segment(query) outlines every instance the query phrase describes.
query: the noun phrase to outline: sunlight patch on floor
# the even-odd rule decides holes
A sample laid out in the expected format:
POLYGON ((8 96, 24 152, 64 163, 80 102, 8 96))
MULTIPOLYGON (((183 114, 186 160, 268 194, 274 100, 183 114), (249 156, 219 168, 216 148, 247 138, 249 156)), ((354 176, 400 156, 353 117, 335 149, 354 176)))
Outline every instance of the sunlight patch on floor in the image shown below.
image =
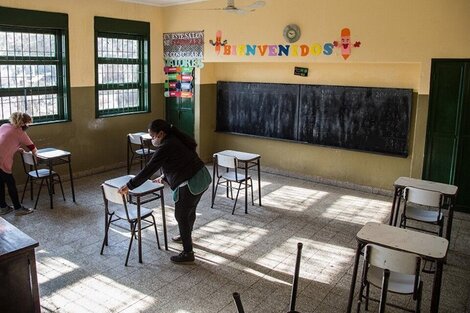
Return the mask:
POLYGON ((256 263, 263 266, 269 266, 273 261, 279 263, 274 269, 279 272, 284 274, 293 275, 295 267, 297 252, 297 243, 301 241, 303 245, 299 277, 327 284, 336 281, 337 275, 343 275, 345 271, 349 266, 352 259, 355 253, 354 249, 303 238, 293 237, 284 242, 281 246, 275 248, 271 252, 256 260, 256 263))
POLYGON ((304 211, 328 195, 328 192, 320 191, 312 189, 305 188, 292 186, 283 186, 278 189, 264 196, 263 197, 263 205, 274 207, 291 211, 295 211, 299 212, 304 211))
POLYGON ((364 198, 348 195, 342 196, 332 204, 324 209, 323 217, 328 218, 333 218, 341 221, 350 222, 363 225, 367 222, 373 221, 381 223, 388 220, 388 216, 391 209, 391 203, 386 201, 364 198))
POLYGON ((197 229, 194 234, 195 241, 202 241, 209 244, 211 249, 215 252, 223 252, 230 255, 239 255, 241 252, 254 243, 258 242, 264 236, 269 232, 267 230, 259 227, 244 225, 237 222, 219 219, 209 223, 197 229))

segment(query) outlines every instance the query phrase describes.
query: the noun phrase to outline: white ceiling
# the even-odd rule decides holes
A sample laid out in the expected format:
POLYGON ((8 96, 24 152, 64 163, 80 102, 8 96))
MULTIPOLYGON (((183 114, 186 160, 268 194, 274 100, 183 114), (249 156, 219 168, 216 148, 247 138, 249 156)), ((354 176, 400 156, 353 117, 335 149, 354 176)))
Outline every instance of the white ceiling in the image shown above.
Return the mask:
POLYGON ((135 3, 164 7, 162 6, 168 6, 185 4, 199 2, 208 1, 206 0, 120 0, 118 1, 135 3))

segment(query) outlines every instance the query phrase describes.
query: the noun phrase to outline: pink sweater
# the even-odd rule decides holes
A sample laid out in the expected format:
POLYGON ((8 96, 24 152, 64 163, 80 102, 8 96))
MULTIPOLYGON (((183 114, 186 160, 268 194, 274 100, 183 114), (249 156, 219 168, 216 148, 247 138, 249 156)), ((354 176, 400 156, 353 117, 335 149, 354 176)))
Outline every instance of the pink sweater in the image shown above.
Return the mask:
POLYGON ((7 173, 11 174, 13 165, 14 155, 17 151, 22 145, 27 146, 33 145, 33 143, 27 134, 21 128, 17 128, 12 125, 8 123, 6 123, 0 126, 0 169, 7 173))

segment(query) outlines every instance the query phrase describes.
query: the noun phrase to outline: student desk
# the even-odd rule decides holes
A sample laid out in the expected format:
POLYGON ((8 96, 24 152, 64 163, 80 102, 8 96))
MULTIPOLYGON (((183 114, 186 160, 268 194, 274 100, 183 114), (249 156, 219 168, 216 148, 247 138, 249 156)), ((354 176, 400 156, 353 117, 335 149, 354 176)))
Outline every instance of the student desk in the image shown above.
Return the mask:
POLYGON ((393 201, 389 223, 389 225, 397 225, 401 199, 403 192, 406 187, 411 187, 433 191, 439 192, 443 194, 445 198, 445 206, 449 211, 447 222, 446 235, 445 237, 450 240, 452 226, 453 214, 453 210, 454 204, 457 194, 458 188, 457 186, 424 180, 407 177, 399 177, 394 183, 395 190, 394 194, 393 201))
MULTIPOLYGON (((138 246, 139 262, 142 263, 142 253, 141 230, 141 224, 140 207, 141 205, 160 198, 162 214, 162 220, 164 236, 165 250, 168 250, 167 233, 165 212, 164 199, 163 193, 164 185, 163 184, 155 183, 150 180, 148 180, 138 187, 129 191, 129 196, 136 198, 135 202, 137 206, 137 215, 138 237, 138 246), (156 193, 160 193, 157 195, 156 193)), ((113 179, 107 180, 104 183, 110 186, 119 188, 125 185, 135 175, 125 175, 113 179)))
MULTIPOLYGON (((73 202, 75 202, 75 196, 73 179, 71 163, 71 154, 70 152, 54 148, 44 148, 37 151, 38 164, 46 164, 48 167, 51 173, 54 165, 68 164, 68 167, 73 198, 73 202)), ((53 182, 50 178, 49 183, 50 207, 52 210, 53 206, 53 182)))
MULTIPOLYGON (((242 168, 245 170, 245 177, 248 177, 248 169, 252 167, 257 167, 258 184, 259 200, 259 204, 261 207, 261 190, 260 167, 260 160, 261 156, 258 154, 249 153, 232 150, 225 150, 213 154, 214 158, 217 154, 231 156, 237 158, 239 162, 239 164, 243 164, 242 168)), ((245 208, 247 208, 248 198, 247 188, 247 184, 245 184, 245 208)), ((213 185, 212 189, 214 194, 215 183, 215 179, 213 179, 213 185)), ((215 165, 214 163, 213 172, 213 177, 215 177, 215 165)))
POLYGON ((127 135, 127 172, 129 175, 132 164, 130 160, 133 160, 136 155, 140 159, 141 165, 144 160, 144 164, 147 163, 148 159, 152 154, 147 149, 151 151, 151 142, 152 138, 148 133, 144 132, 138 132, 132 133, 133 137, 140 138, 139 149, 135 150, 134 151, 133 146, 137 145, 137 143, 131 143, 129 136, 130 134, 127 135), (142 152, 137 153, 137 151, 141 151, 142 152), (142 149, 145 149, 143 152, 142 149), (131 156, 132 153, 132 158, 131 156))
POLYGON ((41 311, 36 267, 35 248, 40 244, 2 218, 0 218, 0 286, 1 290, 0 295, 0 311, 6 313, 26 313, 35 312, 39 313, 41 311))
POLYGON ((419 255, 424 259, 436 262, 436 271, 434 277, 431 302, 431 312, 438 312, 443 266, 447 254, 449 242, 444 238, 432 235, 373 222, 367 222, 364 226, 357 234, 357 246, 348 303, 347 312, 350 313, 354 296, 354 291, 356 282, 359 260, 361 252, 365 245, 370 243, 419 255))

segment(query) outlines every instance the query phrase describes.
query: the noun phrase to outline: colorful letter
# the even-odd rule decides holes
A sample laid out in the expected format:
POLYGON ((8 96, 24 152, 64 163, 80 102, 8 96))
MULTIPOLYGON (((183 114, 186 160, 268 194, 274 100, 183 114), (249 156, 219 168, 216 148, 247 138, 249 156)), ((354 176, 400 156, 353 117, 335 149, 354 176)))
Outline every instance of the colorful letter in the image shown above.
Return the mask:
POLYGON ((275 45, 269 45, 269 49, 268 54, 270 56, 276 56, 277 54, 277 46, 275 45))
POLYGON ((279 53, 278 51, 278 56, 282 56, 284 54, 286 56, 290 55, 289 54, 289 51, 290 45, 279 45, 278 47, 279 53))
POLYGON ((256 45, 246 45, 246 54, 247 56, 251 55, 255 55, 256 53, 256 45))
POLYGON ((325 43, 323 49, 323 54, 326 55, 331 55, 333 52, 334 45, 331 43, 325 43))
POLYGON ((267 50, 267 45, 260 45, 262 46, 258 46, 258 49, 262 57, 263 56, 264 56, 267 50))

